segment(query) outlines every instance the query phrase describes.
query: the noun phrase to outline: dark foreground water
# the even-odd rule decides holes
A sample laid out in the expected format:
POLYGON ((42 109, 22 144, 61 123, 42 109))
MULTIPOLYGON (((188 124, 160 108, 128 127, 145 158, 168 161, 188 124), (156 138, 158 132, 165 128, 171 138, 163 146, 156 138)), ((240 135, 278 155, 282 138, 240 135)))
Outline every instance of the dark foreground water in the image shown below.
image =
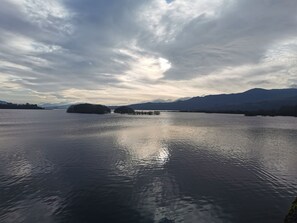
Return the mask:
POLYGON ((163 113, 159 116, 90 115, 68 114, 63 111, 18 111, 0 110, 0 223, 68 222, 73 223, 94 222, 215 222, 266 223, 282 222, 291 203, 297 194, 297 118, 275 117, 247 117, 235 115, 198 114, 186 113, 163 113))

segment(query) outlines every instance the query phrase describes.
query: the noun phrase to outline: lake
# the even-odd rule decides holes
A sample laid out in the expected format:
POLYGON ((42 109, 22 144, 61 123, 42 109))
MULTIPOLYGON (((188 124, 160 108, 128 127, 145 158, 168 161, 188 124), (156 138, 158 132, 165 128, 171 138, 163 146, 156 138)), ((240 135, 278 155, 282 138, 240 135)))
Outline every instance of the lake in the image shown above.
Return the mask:
POLYGON ((179 222, 213 222, 247 223, 256 222, 265 223, 282 222, 291 203, 297 195, 297 117, 246 117, 237 115, 162 112, 160 116, 135 116, 111 114, 101 115, 66 114, 64 110, 40 111, 0 110, 0 223, 35 222, 57 223, 64 222, 179 222))

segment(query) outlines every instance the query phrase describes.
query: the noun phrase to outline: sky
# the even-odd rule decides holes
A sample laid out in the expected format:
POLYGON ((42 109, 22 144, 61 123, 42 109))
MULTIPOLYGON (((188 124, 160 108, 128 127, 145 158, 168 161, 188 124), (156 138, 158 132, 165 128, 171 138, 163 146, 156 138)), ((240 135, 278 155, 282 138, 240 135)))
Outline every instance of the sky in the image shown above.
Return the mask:
POLYGON ((0 15, 0 100, 22 103, 70 103, 85 102, 112 105, 117 105, 160 100, 175 100, 181 98, 211 94, 239 92, 254 88, 282 88, 297 87, 297 0, 291 0, 1 0, 0 15))

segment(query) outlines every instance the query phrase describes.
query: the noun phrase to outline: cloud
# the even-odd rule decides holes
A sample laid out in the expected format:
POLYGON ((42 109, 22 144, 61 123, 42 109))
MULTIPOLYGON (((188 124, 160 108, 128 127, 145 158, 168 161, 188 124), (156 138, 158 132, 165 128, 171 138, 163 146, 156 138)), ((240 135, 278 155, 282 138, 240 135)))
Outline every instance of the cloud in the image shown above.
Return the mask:
POLYGON ((296 18, 295 14, 296 8, 296 2, 292 1, 281 2, 277 1, 255 1, 246 1, 230 2, 228 7, 224 10, 219 12, 219 16, 202 16, 195 18, 185 25, 182 31, 178 33, 173 42, 163 50, 164 57, 168 58, 173 65, 173 69, 169 70, 167 74, 167 78, 179 79, 190 78, 201 75, 206 75, 211 72, 221 70, 228 66, 234 67, 246 64, 260 64, 267 51, 277 42, 292 36, 296 35, 294 28, 296 24, 296 18))
POLYGON ((51 1, 31 0, 2 0, 0 11, 0 82, 3 87, 0 99, 19 102, 30 101, 39 103, 46 102, 69 102, 84 101, 111 104, 122 104, 161 99, 174 99, 204 94, 240 91, 254 87, 277 88, 297 86, 296 72, 297 52, 296 26, 297 22, 297 2, 293 0, 282 1, 274 0, 197 0, 193 1, 177 0, 172 1, 152 0, 55 0, 51 1), (23 97, 19 97, 21 91, 23 97))

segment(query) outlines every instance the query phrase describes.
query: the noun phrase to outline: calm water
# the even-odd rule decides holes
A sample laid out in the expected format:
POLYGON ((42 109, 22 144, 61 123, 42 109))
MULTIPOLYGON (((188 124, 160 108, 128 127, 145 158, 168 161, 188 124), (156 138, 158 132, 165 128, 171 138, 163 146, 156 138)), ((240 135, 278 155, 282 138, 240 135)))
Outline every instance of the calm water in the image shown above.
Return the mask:
POLYGON ((265 223, 282 222, 290 204, 297 194, 297 118, 247 117, 236 115, 197 114, 185 113, 163 113, 159 116, 90 115, 68 114, 63 111, 18 111, 0 110, 0 223, 14 222, 46 222, 50 223, 67 222, 212 222, 256 222, 265 223))

